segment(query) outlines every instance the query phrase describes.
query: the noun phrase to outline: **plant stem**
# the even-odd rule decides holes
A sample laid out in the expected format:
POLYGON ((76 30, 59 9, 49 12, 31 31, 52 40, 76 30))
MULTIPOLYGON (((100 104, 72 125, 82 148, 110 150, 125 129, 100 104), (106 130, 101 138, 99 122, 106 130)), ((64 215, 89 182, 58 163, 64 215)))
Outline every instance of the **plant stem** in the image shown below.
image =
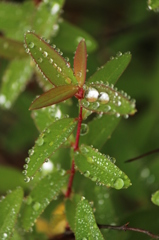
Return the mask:
MULTIPOLYGON (((72 191, 72 186, 75 173, 75 165, 74 160, 73 158, 72 164, 70 176, 67 189, 65 196, 67 198, 69 198, 72 191)), ((79 146, 79 142, 80 134, 82 119, 82 108, 80 105, 80 110, 78 120, 78 124, 77 128, 76 139, 74 147, 74 152, 78 150, 79 146)))

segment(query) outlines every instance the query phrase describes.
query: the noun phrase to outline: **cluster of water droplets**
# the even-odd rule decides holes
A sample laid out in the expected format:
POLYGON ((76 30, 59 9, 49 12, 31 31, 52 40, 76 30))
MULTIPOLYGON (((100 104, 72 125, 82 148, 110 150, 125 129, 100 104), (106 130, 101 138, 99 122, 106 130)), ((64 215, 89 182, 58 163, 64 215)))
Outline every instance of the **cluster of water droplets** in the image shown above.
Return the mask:
MULTIPOLYGON (((64 72, 63 72, 61 67, 59 66, 58 65, 55 60, 51 57, 50 57, 48 52, 40 47, 37 48, 34 43, 35 42, 30 42, 29 41, 28 46, 25 42, 24 46, 28 54, 31 54, 31 52, 35 47, 34 51, 37 51, 38 55, 40 53, 41 56, 36 60, 34 59, 35 63, 36 61, 36 66, 38 70, 42 75, 45 80, 49 80, 45 74, 43 72, 40 67, 43 62, 47 59, 48 63, 49 63, 55 68, 57 72, 56 77, 60 77, 60 76, 64 79, 65 83, 70 84, 72 83, 72 81, 70 77, 65 76, 64 72)), ((54 51, 58 53, 59 56, 61 56, 63 55, 63 51, 62 53, 59 48, 56 48, 56 45, 52 44, 54 45, 50 46, 54 51)), ((65 61, 65 64, 68 69, 70 68, 69 58, 66 57, 66 58, 61 59, 61 61, 65 61)), ((47 40, 42 38, 42 40, 48 43, 48 41, 47 40)), ((70 71, 72 71, 71 68, 70 71)))
MULTIPOLYGON (((124 106, 125 108, 125 104, 130 105, 129 109, 130 108, 134 109, 135 105, 135 100, 130 98, 124 91, 118 91, 118 89, 114 87, 114 85, 107 82, 100 81, 96 81, 89 84, 89 86, 84 85, 85 94, 85 98, 81 101, 83 107, 87 109, 91 109, 92 111, 96 111, 102 113, 106 113, 115 114, 116 117, 120 117, 120 109, 124 106)), ((128 114, 124 114, 124 118, 128 118, 128 114)))
MULTIPOLYGON (((97 185, 101 186, 105 186, 104 185, 113 187, 117 189, 120 189, 124 187, 124 185, 129 185, 129 181, 127 176, 119 169, 114 164, 116 160, 108 155, 105 155, 98 152, 98 149, 82 146, 81 149, 81 154, 84 155, 88 163, 90 163, 90 169, 84 172, 83 171, 84 176, 89 178, 93 181, 95 181, 97 185)), ((78 156, 79 152, 78 152, 74 154, 77 154, 78 156)))

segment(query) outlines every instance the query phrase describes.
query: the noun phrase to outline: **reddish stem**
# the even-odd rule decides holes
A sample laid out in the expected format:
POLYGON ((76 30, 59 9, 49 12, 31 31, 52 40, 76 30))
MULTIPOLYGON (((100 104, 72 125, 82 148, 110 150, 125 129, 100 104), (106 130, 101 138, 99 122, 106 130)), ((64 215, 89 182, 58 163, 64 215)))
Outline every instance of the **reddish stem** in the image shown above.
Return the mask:
MULTIPOLYGON (((70 177, 69 179, 67 191, 65 195, 66 198, 69 198, 72 191, 72 186, 75 173, 75 164, 73 159, 72 164, 70 177)), ((78 124, 77 128, 76 139, 74 147, 74 151, 77 151, 79 147, 79 140, 81 127, 82 119, 82 108, 80 105, 80 110, 78 120, 78 124)))

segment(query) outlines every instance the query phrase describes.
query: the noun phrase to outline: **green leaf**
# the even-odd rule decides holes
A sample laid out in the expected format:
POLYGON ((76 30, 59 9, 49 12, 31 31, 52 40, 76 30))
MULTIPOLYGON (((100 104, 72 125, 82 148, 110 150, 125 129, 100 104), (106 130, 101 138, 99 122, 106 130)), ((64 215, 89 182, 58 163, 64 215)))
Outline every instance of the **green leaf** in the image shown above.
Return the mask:
POLYGON ((88 85, 88 87, 85 92, 85 98, 80 101, 81 105, 88 110, 100 113, 112 114, 116 114, 117 117, 120 117, 120 115, 133 114, 135 113, 135 102, 134 100, 130 100, 130 97, 125 93, 123 91, 119 92, 111 86, 102 83, 98 84, 97 83, 93 83, 88 85))
POLYGON ((148 0, 148 7, 150 10, 159 11, 159 0, 148 0))
POLYGON ((87 59, 87 53, 85 40, 83 40, 85 39, 81 40, 76 50, 75 56, 74 59, 74 72, 77 80, 80 87, 82 87, 85 81, 86 77, 86 73, 87 59))
POLYGON ((131 185, 130 180, 124 172, 123 172, 113 163, 114 159, 108 156, 102 155, 98 150, 91 147, 85 145, 81 145, 80 150, 76 152, 75 153, 75 163, 78 168, 80 172, 84 174, 84 176, 90 178, 91 180, 107 186, 107 187, 111 187, 117 189, 126 188, 130 186, 131 185))
POLYGON ((77 84, 77 81, 70 66, 66 60, 64 60, 60 54, 60 52, 56 50, 47 43, 32 32, 28 32, 25 36, 26 50, 32 57, 43 74, 45 78, 47 78, 52 84, 56 86, 72 84, 77 84))
POLYGON ((10 167, 1 165, 0 168, 0 193, 4 193, 5 192, 9 189, 12 190, 19 186, 23 187, 23 189, 26 189, 28 187, 26 183, 24 182, 24 178, 22 172, 18 170, 12 167, 12 168, 10 167))
POLYGON ((33 28, 31 29, 35 29, 38 35, 43 35, 47 38, 51 36, 49 35, 55 34, 58 29, 58 25, 56 23, 57 20, 64 3, 64 0, 50 0, 46 1, 43 1, 38 5, 38 9, 35 14, 35 16, 33 22, 33 28))
POLYGON ((109 138, 111 137, 112 133, 118 124, 120 120, 120 118, 118 118, 114 115, 102 115, 104 116, 97 115, 100 117, 97 117, 87 124, 89 129, 88 133, 80 138, 82 143, 85 143, 89 145, 93 144, 92 145, 97 148, 101 148, 108 139, 109 138))
POLYGON ((33 110, 49 106, 63 101, 67 99, 72 97, 78 91, 79 87, 71 84, 69 85, 65 85, 50 89, 50 90, 44 93, 40 96, 34 100, 29 109, 32 110, 33 110))
POLYGON ((31 17, 33 13, 34 15, 35 10, 35 6, 33 2, 31 1, 26 1, 22 4, 18 4, 12 3, 0 2, 0 17, 1 15, 0 27, 1 31, 5 34, 6 37, 17 40, 22 41, 23 41, 24 37, 24 33, 28 30, 31 30, 32 28, 31 26, 33 18, 31 17))
POLYGON ((30 65, 30 60, 28 59, 16 59, 18 60, 13 60, 8 66, 8 67, 5 72, 2 79, 2 83, 0 93, 0 106, 7 109, 8 108, 10 108, 18 96, 24 89, 27 83, 30 79, 33 71, 32 67, 30 65))
POLYGON ((67 139, 70 135, 74 129, 77 123, 74 118, 64 118, 66 119, 61 119, 56 121, 47 128, 41 133, 39 137, 36 141, 35 146, 31 149, 29 154, 29 158, 26 159, 26 165, 24 165, 25 170, 24 174, 27 176, 26 181, 29 181, 31 176, 33 176, 38 169, 39 169, 46 159, 50 157, 67 139))
POLYGON ((159 206, 159 190, 157 191, 156 192, 152 194, 151 200, 155 205, 159 206))
POLYGON ((104 240, 104 239, 101 233, 96 224, 93 212, 87 200, 83 199, 78 203, 76 213, 75 227, 76 225, 75 232, 76 240, 87 239, 89 239, 94 240, 92 239, 104 240))
POLYGON ((74 52, 79 42, 83 39, 85 39, 87 48, 87 52, 91 52, 95 50, 97 47, 97 43, 94 38, 84 31, 76 26, 73 25, 65 20, 59 22, 59 30, 58 34, 53 40, 54 44, 55 44, 60 47, 63 51, 68 52, 74 52))
POLYGON ((75 232, 75 217, 77 205, 79 202, 81 198, 80 195, 76 195, 78 194, 74 195, 72 199, 66 199, 65 204, 65 211, 67 220, 72 231, 75 232))
POLYGON ((48 107, 37 110, 34 110, 32 113, 32 117, 34 121, 37 128, 40 132, 44 130, 44 128, 48 127, 48 126, 56 120, 62 118, 62 113, 58 105, 54 105, 49 107, 48 107))
POLYGON ((68 177, 67 175, 64 175, 62 169, 61 172, 55 172, 51 174, 48 175, 38 182, 38 183, 35 187, 27 197, 26 200, 26 204, 24 207, 22 215, 22 224, 25 230, 29 230, 30 227, 34 225, 35 221, 38 217, 44 210, 49 204, 52 200, 56 200, 63 186, 67 183, 68 177))
POLYGON ((15 222, 22 203, 23 197, 23 191, 20 187, 10 193, 4 198, 0 201, 0 239, 4 239, 6 240, 11 238, 11 235, 14 229, 15 222))
POLYGON ((26 53, 24 49, 23 43, 18 41, 15 41, 5 37, 1 36, 0 37, 0 56, 7 59, 22 58, 23 58, 27 57, 26 53))
POLYGON ((131 59, 131 54, 128 52, 124 54, 119 53, 118 56, 115 57, 110 60, 96 72, 88 79, 88 83, 102 81, 105 83, 107 82, 110 84, 115 84, 115 83, 124 71, 128 65, 131 59))

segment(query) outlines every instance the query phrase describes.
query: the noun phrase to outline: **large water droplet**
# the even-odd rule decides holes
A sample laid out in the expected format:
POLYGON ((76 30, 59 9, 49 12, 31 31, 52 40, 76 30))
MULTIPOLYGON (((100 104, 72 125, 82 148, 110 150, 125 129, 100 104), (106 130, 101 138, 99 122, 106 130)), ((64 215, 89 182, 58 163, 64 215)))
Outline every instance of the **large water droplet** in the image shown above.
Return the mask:
POLYGON ((95 102, 91 104, 91 108, 95 110, 100 106, 99 102, 95 102))
POLYGON ((88 125, 84 123, 81 124, 80 135, 82 136, 86 135, 88 133, 89 129, 88 125))
POLYGON ((87 170, 84 174, 85 177, 89 177, 90 176, 90 172, 88 171, 87 170))
POLYGON ((119 178, 118 177, 114 183, 114 188, 118 190, 119 189, 123 188, 124 184, 124 183, 123 179, 119 178))
POLYGON ((94 102, 98 99, 99 93, 95 88, 89 88, 85 93, 85 99, 86 97, 87 101, 92 102, 94 102))
POLYGON ((109 102, 109 95, 108 94, 104 92, 100 92, 99 97, 100 98, 98 98, 101 104, 105 104, 109 102))
POLYGON ((45 50, 43 53, 44 58, 45 57, 49 56, 48 55, 48 54, 45 50))
POLYGON ((41 205, 39 202, 35 202, 34 206, 33 204, 33 209, 36 211, 38 211, 41 205))
POLYGON ((44 142, 44 139, 41 137, 39 137, 36 141, 36 142, 38 146, 42 146, 44 142))
POLYGON ((23 180, 27 183, 31 180, 29 179, 31 178, 27 177, 23 180))
POLYGON ((28 44, 30 48, 34 48, 34 44, 35 43, 31 42, 28 44))

